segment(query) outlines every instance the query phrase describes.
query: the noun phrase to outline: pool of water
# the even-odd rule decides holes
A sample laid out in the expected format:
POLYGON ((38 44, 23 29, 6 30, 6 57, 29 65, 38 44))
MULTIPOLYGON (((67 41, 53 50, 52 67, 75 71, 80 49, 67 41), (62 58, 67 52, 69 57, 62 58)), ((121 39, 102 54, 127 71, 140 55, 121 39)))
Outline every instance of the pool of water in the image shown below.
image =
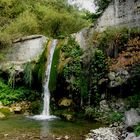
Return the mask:
POLYGON ((87 121, 80 120, 73 122, 67 122, 60 119, 58 119, 51 121, 39 121, 27 118, 19 115, 20 116, 13 116, 9 118, 4 120, 0 120, 0 140, 55 140, 58 138, 62 139, 63 140, 69 138, 69 140, 84 140, 85 137, 83 136, 86 135, 89 131, 91 129, 97 128, 100 126, 99 124, 87 121))

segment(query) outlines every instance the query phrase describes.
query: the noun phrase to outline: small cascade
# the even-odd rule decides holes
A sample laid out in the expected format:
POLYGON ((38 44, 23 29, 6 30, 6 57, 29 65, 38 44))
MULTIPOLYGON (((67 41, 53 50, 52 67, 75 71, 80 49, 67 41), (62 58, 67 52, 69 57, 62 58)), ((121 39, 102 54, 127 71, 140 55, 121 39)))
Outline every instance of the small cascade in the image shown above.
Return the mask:
POLYGON ((54 51, 57 44, 57 40, 55 39, 54 39, 51 44, 50 49, 50 51, 48 55, 47 61, 47 65, 45 75, 44 83, 43 87, 44 91, 44 101, 43 99, 44 103, 43 106, 43 110, 41 114, 40 115, 36 115, 32 117, 33 119, 40 120, 48 120, 53 119, 58 117, 51 115, 50 114, 50 98, 49 83, 50 75, 51 71, 51 67, 53 58, 54 51))

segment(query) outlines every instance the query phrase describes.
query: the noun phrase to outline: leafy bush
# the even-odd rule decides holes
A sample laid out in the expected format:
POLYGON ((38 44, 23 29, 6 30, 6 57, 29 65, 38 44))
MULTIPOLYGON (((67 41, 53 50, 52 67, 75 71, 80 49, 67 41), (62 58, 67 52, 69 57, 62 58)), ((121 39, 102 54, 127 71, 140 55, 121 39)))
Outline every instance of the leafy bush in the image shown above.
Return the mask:
POLYGON ((87 25, 87 24, 86 20, 82 19, 78 10, 69 5, 68 4, 66 0, 61 1, 59 0, 44 0, 40 1, 36 0, 37 1, 29 0, 20 0, 11 0, 5 1, 7 0, 1 0, 0 3, 1 10, 0 17, 0 46, 6 46, 11 44, 12 40, 26 35, 37 34, 42 34, 53 37, 58 37, 58 36, 70 34, 76 32, 87 25))
POLYGON ((39 97, 38 93, 30 90, 24 87, 16 88, 14 89, 10 86, 6 85, 2 79, 0 79, 0 100, 4 105, 8 105, 12 103, 24 100, 30 100, 30 101, 34 100, 39 97))
POLYGON ((137 137, 138 136, 140 135, 140 123, 138 123, 137 127, 136 125, 134 131, 137 137))
POLYGON ((127 100, 127 104, 128 108, 135 108, 139 107, 140 99, 140 94, 138 92, 137 94, 130 96, 125 100, 127 100))
POLYGON ((118 112, 113 112, 109 113, 108 119, 107 117, 108 122, 112 123, 110 124, 117 122, 121 122, 124 115, 122 113, 118 112))
POLYGON ((100 114, 96 108, 90 107, 86 107, 85 110, 85 117, 89 119, 94 119, 99 117, 100 115, 100 114))
POLYGON ((34 101, 32 102, 31 103, 29 109, 30 112, 34 114, 40 114, 42 110, 42 103, 39 101, 34 101))

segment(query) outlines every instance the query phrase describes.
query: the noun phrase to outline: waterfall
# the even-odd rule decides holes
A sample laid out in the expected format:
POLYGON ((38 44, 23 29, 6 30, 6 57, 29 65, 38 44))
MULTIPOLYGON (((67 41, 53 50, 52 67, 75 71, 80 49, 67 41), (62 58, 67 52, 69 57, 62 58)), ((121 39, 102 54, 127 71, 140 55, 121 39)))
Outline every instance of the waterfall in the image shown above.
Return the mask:
POLYGON ((56 44, 57 44, 57 40, 53 40, 51 46, 49 54, 47 60, 47 67, 45 73, 45 77, 44 84, 43 89, 44 87, 44 103, 42 115, 49 116, 50 116, 50 108, 49 110, 50 104, 50 93, 49 89, 48 85, 49 87, 49 82, 51 69, 52 61, 55 48, 56 44))
POLYGON ((53 119, 58 117, 51 115, 50 114, 50 97, 49 84, 51 69, 52 62, 53 58, 54 51, 57 44, 57 40, 55 39, 51 42, 50 49, 47 60, 47 65, 45 73, 44 83, 43 87, 44 91, 43 90, 44 94, 44 101, 43 99, 44 103, 43 106, 43 110, 41 114, 40 115, 36 115, 30 118, 32 118, 38 120, 48 120, 53 119))

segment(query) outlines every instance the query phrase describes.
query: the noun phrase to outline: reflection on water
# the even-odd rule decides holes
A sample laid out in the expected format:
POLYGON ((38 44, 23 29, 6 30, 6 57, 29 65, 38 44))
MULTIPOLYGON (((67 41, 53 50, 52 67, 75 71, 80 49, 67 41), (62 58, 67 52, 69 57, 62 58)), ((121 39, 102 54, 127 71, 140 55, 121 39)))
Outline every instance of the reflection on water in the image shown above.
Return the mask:
POLYGON ((41 130, 40 135, 40 139, 43 140, 45 139, 43 138, 47 138, 49 136, 50 132, 50 127, 48 122, 43 123, 45 122, 41 122, 41 128, 40 132, 41 130))
POLYGON ((0 140, 56 140, 56 138, 60 138, 61 137, 63 138, 67 136, 71 139, 68 140, 82 140, 84 139, 84 135, 88 133, 90 130, 91 129, 97 128, 102 125, 91 122, 80 120, 73 122, 66 122, 62 120, 58 119, 50 121, 45 120, 43 121, 31 119, 27 118, 23 116, 15 116, 5 120, 0 120, 0 140))

